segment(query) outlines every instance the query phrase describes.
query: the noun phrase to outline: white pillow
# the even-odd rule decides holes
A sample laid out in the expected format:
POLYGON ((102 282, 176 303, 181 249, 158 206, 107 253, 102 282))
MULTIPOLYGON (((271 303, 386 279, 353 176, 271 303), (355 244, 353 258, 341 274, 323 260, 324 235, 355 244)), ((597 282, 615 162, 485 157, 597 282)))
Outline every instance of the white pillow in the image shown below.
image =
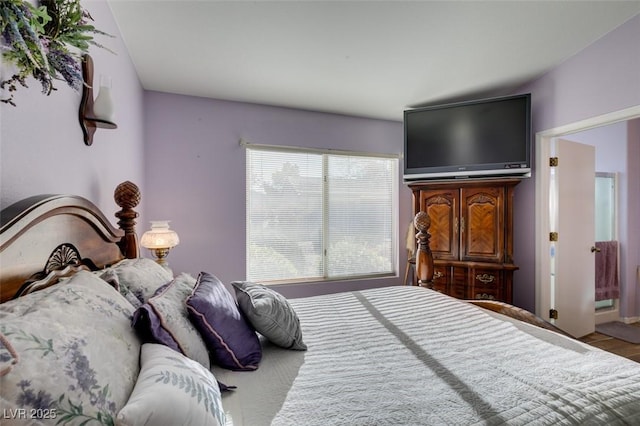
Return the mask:
POLYGON ((128 402, 117 415, 116 425, 121 426, 148 425, 160 426, 167 425, 221 426, 225 424, 225 417, 219 387, 214 375, 200 364, 161 344, 145 343, 141 350, 141 371, 128 402))

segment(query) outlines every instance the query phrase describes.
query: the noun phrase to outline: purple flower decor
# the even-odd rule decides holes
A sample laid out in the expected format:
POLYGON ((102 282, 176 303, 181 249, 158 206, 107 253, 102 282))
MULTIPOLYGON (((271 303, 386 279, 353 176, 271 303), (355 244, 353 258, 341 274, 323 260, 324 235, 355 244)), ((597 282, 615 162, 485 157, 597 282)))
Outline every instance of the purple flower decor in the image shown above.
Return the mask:
POLYGON ((80 0, 41 0, 39 8, 24 0, 1 0, 0 5, 0 45, 4 62, 15 65, 17 72, 9 78, 0 82, 0 89, 9 93, 1 96, 0 101, 15 106, 14 95, 18 84, 27 88, 26 78, 31 76, 40 82, 44 94, 48 95, 55 89, 54 80, 63 80, 75 90, 80 91, 84 83, 81 68, 82 55, 86 53, 91 45, 110 50, 93 40, 93 35, 112 36, 97 29, 90 23, 93 19, 88 12, 81 7, 80 0))

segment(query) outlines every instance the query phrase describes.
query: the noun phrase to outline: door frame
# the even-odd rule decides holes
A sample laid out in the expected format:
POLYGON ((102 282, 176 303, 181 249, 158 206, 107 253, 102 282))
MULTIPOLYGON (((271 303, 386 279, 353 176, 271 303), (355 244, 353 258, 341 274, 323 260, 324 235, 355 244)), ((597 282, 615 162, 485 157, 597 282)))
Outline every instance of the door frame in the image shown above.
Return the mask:
POLYGON ((535 209, 535 297, 536 314, 545 320, 549 320, 550 299, 550 282, 546 277, 550 277, 550 259, 548 251, 548 236, 550 231, 549 208, 549 163, 551 140, 555 138, 623 121, 627 121, 640 117, 640 105, 601 115, 536 133, 535 140, 535 209))

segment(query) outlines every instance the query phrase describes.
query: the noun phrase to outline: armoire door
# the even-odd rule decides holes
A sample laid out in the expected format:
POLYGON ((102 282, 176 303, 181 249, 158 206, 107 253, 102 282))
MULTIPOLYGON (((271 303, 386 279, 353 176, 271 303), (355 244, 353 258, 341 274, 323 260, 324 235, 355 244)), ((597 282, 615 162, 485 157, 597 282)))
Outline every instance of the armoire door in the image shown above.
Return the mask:
POLYGON ((430 247, 435 259, 450 260, 459 260, 459 189, 438 189, 436 190, 420 190, 420 210, 428 213, 431 221, 431 225, 428 232, 431 234, 430 243, 430 247))
POLYGON ((460 231, 461 235, 460 260, 467 261, 504 262, 504 248, 505 238, 504 209, 505 191, 503 186, 488 186, 486 187, 460 188, 461 198, 460 231))

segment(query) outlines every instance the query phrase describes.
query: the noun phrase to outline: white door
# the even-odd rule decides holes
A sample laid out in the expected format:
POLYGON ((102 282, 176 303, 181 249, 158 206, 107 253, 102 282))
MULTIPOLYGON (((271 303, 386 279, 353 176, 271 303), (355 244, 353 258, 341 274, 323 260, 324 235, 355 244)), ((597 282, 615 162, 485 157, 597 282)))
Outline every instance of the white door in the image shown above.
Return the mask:
POLYGON ((581 337, 595 331, 595 263, 592 248, 595 242, 595 147, 556 138, 551 144, 556 150, 554 156, 558 158, 558 166, 550 168, 550 231, 556 231, 558 237, 556 242, 550 242, 551 268, 550 306, 557 312, 557 319, 553 320, 556 326, 575 337, 581 337))

